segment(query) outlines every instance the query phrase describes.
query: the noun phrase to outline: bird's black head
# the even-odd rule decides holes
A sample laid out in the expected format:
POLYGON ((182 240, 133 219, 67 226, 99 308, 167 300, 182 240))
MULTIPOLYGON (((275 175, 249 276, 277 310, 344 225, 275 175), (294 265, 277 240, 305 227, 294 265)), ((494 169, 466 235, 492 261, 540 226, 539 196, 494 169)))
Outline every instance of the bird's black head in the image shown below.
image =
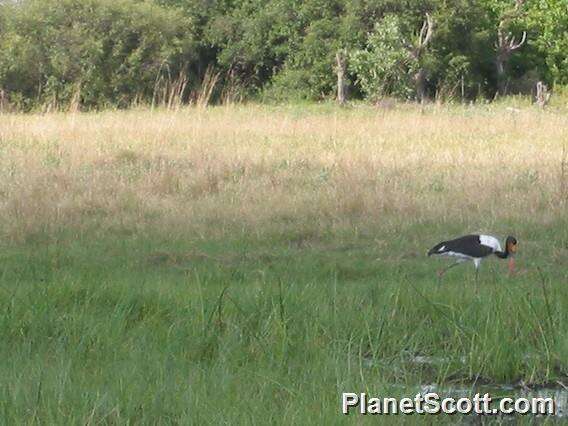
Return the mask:
POLYGON ((506 253, 514 254, 517 250, 517 245, 518 243, 516 238, 512 236, 508 236, 505 243, 506 249, 506 253))

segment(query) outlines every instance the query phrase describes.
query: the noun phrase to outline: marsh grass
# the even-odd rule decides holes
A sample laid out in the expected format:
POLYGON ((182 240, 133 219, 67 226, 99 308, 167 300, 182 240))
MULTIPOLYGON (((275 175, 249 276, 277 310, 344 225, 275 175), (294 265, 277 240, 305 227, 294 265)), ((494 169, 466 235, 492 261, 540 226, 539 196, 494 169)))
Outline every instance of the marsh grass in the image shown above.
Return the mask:
MULTIPOLYGON (((567 381, 568 230, 563 156, 568 124, 563 111, 539 111, 526 106, 515 112, 489 106, 414 109, 403 105, 387 110, 361 106, 341 110, 329 105, 273 107, 249 105, 219 108, 34 115, 0 115, 0 298, 3 308, 0 318, 0 415, 8 424, 124 424, 315 423, 372 422, 378 419, 339 415, 342 391, 399 396, 413 395, 425 384, 544 384, 567 381), (440 283, 434 275, 439 263, 425 257, 426 250, 441 239, 473 231, 516 235, 521 243, 516 278, 505 275, 506 265, 495 258, 485 262, 477 284, 470 264, 454 270, 440 283), (439 360, 434 363, 416 363, 417 355, 439 360)), ((413 416, 387 419, 398 424, 430 420, 413 416)), ((457 418, 436 418, 453 424, 457 418)))

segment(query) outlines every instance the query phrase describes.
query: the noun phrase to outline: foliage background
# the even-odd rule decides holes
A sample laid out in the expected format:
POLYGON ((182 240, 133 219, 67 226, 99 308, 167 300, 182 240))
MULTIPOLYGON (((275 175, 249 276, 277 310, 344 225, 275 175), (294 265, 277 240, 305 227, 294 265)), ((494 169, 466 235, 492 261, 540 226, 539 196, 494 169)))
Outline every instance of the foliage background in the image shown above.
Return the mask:
MULTIPOLYGON (((448 100, 463 96, 468 99, 491 98, 496 94, 495 45, 499 20, 516 6, 514 0, 460 0, 449 2, 442 0, 305 0, 21 0, 0 2, 0 88, 3 102, 20 109, 58 107, 75 104, 88 108, 121 107, 164 100, 165 94, 174 90, 180 102, 195 101, 203 90, 204 81, 208 80, 213 100, 256 98, 265 100, 324 99, 333 97, 335 88, 334 57, 337 49, 346 49, 350 55, 349 78, 352 97, 369 98, 389 96, 411 99, 415 96, 410 79, 403 74, 413 64, 405 64, 403 41, 412 43, 416 38, 426 13, 431 13, 435 22, 434 36, 420 65, 426 72, 429 97, 448 100), (394 21, 390 44, 380 38, 394 21), (392 63, 389 68, 384 65, 385 54, 392 63)), ((556 87, 568 84, 568 4, 566 0, 526 0, 507 28, 518 37, 526 30, 529 41, 512 55, 508 69, 508 90, 512 93, 529 93, 538 79, 556 87)))

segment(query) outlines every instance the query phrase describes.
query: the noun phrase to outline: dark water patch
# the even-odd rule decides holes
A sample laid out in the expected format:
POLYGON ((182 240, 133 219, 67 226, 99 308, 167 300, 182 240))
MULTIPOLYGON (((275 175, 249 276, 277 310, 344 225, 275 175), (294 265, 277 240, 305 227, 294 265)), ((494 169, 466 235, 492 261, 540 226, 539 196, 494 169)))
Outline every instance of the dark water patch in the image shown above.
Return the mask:
MULTIPOLYGON (((568 377, 563 376, 558 380, 545 383, 528 383, 521 380, 509 383, 497 383, 487 378, 479 376, 471 378, 450 376, 445 379, 444 383, 424 383, 419 385, 409 393, 410 395, 436 393, 441 398, 472 398, 477 394, 481 395, 489 394, 492 399, 492 408, 496 407, 499 401, 505 398, 525 398, 531 400, 535 398, 553 398, 555 411, 553 415, 537 415, 538 419, 548 417, 565 422, 568 418, 568 377)), ((454 359, 448 357, 438 356, 419 355, 410 352, 402 354, 402 366, 416 368, 425 371, 438 368, 451 362, 466 365, 466 357, 454 359)), ((500 414, 470 416, 474 418, 486 417, 494 419, 496 417, 504 421, 516 421, 521 414, 500 414)), ((369 369, 383 365, 372 357, 365 357, 362 364, 369 369)), ((396 384, 390 384, 396 388, 400 388, 409 391, 408 385, 396 384)), ((474 424, 483 424, 477 420, 473 420, 474 424)), ((405 368, 400 368, 400 373, 404 374, 405 368)))

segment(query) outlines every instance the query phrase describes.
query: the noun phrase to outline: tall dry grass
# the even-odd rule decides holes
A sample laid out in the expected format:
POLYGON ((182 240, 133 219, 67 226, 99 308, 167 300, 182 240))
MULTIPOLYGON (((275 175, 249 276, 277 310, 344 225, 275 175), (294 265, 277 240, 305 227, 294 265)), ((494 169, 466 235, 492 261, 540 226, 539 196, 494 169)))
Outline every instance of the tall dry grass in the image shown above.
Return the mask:
POLYGON ((182 108, 176 111, 154 110, 94 113, 56 113, 40 115, 0 115, 0 227, 2 239, 21 240, 38 233, 92 229, 102 232, 123 229, 137 230, 156 229, 173 232, 222 233, 235 228, 260 232, 268 226, 287 225, 341 226, 347 223, 385 224, 407 222, 459 220, 480 227, 496 221, 533 216, 541 221, 552 220, 565 214, 568 193, 565 151, 568 144, 568 120, 564 114, 528 108, 518 111, 487 107, 456 107, 423 109, 400 107, 387 111, 370 107, 339 109, 329 106, 293 107, 230 106, 210 108, 182 108))

